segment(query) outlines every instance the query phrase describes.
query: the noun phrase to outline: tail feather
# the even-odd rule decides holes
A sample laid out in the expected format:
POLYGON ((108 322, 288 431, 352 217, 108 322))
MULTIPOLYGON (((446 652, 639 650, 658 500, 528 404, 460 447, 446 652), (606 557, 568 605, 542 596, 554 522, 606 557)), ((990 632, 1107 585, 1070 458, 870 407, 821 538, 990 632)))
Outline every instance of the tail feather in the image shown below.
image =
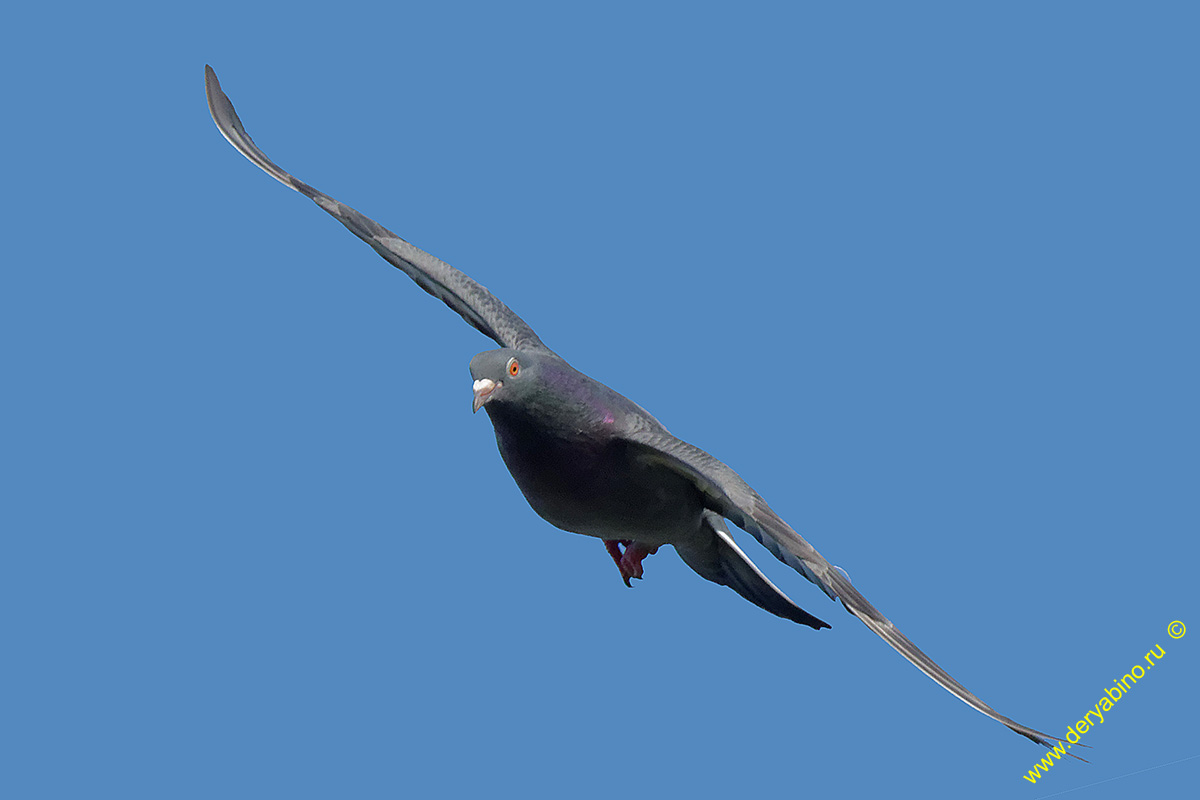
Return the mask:
POLYGON ((832 626, 803 610, 792 601, 760 571, 732 539, 722 517, 710 511, 705 511, 702 521, 702 535, 697 542, 674 546, 686 564, 705 579, 731 588, 742 597, 764 610, 786 619, 818 629, 832 626))

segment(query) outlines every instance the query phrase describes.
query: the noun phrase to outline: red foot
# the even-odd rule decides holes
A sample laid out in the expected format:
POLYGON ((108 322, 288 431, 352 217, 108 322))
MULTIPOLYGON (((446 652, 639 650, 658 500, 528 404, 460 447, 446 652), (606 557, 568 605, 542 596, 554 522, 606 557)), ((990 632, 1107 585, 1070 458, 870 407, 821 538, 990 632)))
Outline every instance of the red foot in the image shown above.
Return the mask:
POLYGON ((642 564, 644 558, 657 552, 658 547, 648 548, 639 542, 627 540, 603 540, 607 551, 616 564, 627 587, 631 587, 630 578, 642 579, 644 570, 642 564), (624 552, 620 549, 624 545, 624 552))

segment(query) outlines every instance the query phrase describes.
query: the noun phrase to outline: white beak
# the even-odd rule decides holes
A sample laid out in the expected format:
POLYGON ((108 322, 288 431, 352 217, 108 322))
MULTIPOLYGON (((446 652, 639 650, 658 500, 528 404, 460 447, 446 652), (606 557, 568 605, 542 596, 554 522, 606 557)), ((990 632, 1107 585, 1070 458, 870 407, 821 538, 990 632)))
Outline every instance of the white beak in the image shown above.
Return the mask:
POLYGON ((486 378, 474 381, 473 388, 474 395, 473 404, 473 413, 477 412, 488 400, 494 391, 504 384, 501 384, 486 378))

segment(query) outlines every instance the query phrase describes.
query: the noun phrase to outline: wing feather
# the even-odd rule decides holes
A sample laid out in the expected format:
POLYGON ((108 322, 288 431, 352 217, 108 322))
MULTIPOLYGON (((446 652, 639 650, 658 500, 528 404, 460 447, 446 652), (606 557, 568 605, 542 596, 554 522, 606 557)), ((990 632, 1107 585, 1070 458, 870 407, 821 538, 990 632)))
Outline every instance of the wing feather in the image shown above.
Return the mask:
POLYGON ((460 271, 409 243, 371 219, 297 179, 274 163, 255 144, 245 129, 211 67, 206 65, 206 94, 211 115, 223 136, 245 157, 276 180, 311 199, 379 253, 387 261, 404 272, 424 290, 442 301, 475 328, 502 346, 551 353, 526 323, 484 287, 460 271))
POLYGON ((757 493, 733 470, 710 454, 673 436, 656 424, 648 421, 625 433, 626 438, 641 448, 641 458, 667 465, 691 479, 707 499, 707 507, 750 533, 773 554, 817 585, 831 598, 841 600, 846 609, 925 674, 968 705, 1038 744, 1049 747, 1060 739, 1020 724, 996 711, 957 681, 907 638, 852 585, 849 580, 778 516, 757 493))

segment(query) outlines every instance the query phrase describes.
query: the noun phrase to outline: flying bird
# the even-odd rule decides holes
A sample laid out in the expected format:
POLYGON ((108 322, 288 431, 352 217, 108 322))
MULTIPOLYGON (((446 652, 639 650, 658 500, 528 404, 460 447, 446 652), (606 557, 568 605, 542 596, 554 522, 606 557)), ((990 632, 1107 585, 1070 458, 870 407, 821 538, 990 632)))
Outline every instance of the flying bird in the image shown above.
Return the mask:
POLYGON ((240 153, 272 177, 315 202, 389 262, 500 346, 475 356, 468 365, 473 381, 473 411, 484 410, 491 419, 501 457, 533 510, 557 528, 601 539, 625 582, 642 577, 644 559, 669 543, 690 568, 707 580, 726 586, 769 613, 815 629, 831 627, 794 603, 760 571, 729 534, 726 519, 754 536, 770 553, 814 583, 929 677, 974 709, 1047 748, 1060 739, 1024 726, 994 710, 953 678, 907 638, 853 586, 848 578, 783 521, 737 473, 712 455, 676 437, 640 405, 578 371, 547 347, 525 321, 469 276, 405 241, 379 224, 292 176, 270 160, 249 136, 210 66, 205 67, 209 111, 221 133, 240 153))

